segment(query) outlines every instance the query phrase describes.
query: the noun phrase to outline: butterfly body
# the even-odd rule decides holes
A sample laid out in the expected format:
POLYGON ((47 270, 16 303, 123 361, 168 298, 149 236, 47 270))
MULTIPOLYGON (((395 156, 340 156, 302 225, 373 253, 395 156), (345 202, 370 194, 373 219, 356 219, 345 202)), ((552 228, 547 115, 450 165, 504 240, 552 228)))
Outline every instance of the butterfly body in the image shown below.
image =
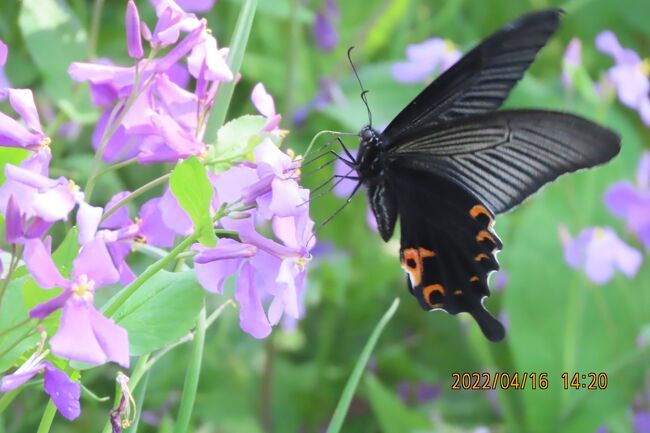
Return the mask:
POLYGON ((495 255, 503 246, 493 228, 496 214, 510 210, 547 183, 566 173, 602 164, 618 154, 620 138, 613 132, 578 116, 566 113, 540 110, 497 110, 558 26, 562 11, 551 9, 528 14, 507 25, 487 38, 426 88, 380 133, 369 125, 361 129, 358 155, 347 163, 356 171, 359 182, 365 186, 381 237, 386 241, 391 238, 398 218, 401 230, 400 262, 407 275, 407 286, 424 310, 444 310, 452 314, 467 312, 476 320, 486 337, 493 341, 502 340, 506 330, 484 307, 483 302, 489 294, 488 275, 499 268, 495 255))

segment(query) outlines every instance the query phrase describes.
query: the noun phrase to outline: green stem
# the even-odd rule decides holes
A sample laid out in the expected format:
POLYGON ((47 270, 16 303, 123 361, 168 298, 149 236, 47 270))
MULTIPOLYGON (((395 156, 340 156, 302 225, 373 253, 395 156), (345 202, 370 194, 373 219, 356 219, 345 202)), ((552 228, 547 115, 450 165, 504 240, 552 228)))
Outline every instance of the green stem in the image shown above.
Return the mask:
POLYGON ((12 255, 10 261, 10 265, 6 277, 2 281, 0 288, 0 306, 1 308, 3 298, 11 279, 13 273, 16 269, 22 255, 22 246, 19 246, 17 250, 15 244, 12 247, 12 255))
POLYGON ((98 175, 97 173, 97 178, 101 177, 105 174, 109 172, 114 171, 119 169, 130 165, 137 162, 137 157, 133 157, 135 158, 128 159, 112 165, 110 165, 99 171, 98 175))
POLYGON ((1 338, 17 329, 22 327, 30 322, 33 319, 27 318, 22 321, 8 328, 1 331, 0 332, 0 338, 1 338))
POLYGON ((140 187, 127 196, 123 199, 119 201, 105 213, 102 217, 100 222, 104 221, 118 210, 122 206, 155 187, 166 182, 172 173, 168 173, 155 179, 140 187))
POLYGON ((98 37, 100 27, 101 23, 101 15, 104 3, 104 0, 96 0, 93 8, 91 25, 89 39, 89 59, 96 59, 96 53, 98 37))
MULTIPOLYGON (((257 6, 257 0, 246 0, 239 14, 230 46, 228 60, 228 65, 235 76, 239 73, 243 60, 257 6)), ((234 80, 230 82, 221 83, 219 88, 215 97, 215 102, 211 111, 208 115, 208 118, 204 138, 209 142, 213 141, 217 131, 224 123, 234 90, 235 82, 234 80)))
POLYGON ((206 311, 204 306, 199 313, 190 364, 186 375, 180 404, 178 417, 174 431, 176 433, 185 433, 188 429, 196 396, 200 374, 203 355, 206 327, 206 311))
POLYGON ((363 349, 361 354, 356 363, 352 373, 346 384, 326 433, 338 433, 341 429, 344 420, 357 387, 373 350, 383 330, 396 311, 399 304, 399 298, 396 298, 376 326, 363 349))
POLYGON ((104 315, 109 317, 113 316, 116 312, 132 294, 136 292, 146 281, 173 261, 180 253, 184 251, 198 239, 199 233, 194 233, 185 239, 180 243, 166 256, 149 266, 145 271, 126 287, 109 300, 103 309, 104 315))
POLYGON ((56 407, 50 398, 43 414, 38 428, 37 433, 48 433, 56 413, 56 407))

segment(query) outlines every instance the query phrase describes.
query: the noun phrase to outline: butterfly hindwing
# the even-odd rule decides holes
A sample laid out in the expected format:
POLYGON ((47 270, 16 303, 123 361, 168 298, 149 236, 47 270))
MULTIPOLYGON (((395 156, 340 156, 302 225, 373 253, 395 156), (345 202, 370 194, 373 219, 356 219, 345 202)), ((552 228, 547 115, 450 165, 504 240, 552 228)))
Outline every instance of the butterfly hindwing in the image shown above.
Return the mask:
POLYGON ((549 9, 531 13, 511 22, 484 40, 427 87, 395 117, 383 133, 388 139, 387 146, 394 144, 393 139, 428 124, 439 123, 493 111, 500 107, 514 85, 519 81, 538 53, 558 27, 562 12, 558 9, 549 9))
POLYGON ((401 232, 401 242, 400 257, 402 266, 407 273, 409 289, 425 310, 441 309, 453 314, 468 312, 476 319, 485 335, 491 340, 497 341, 503 338, 505 332, 502 325, 485 310, 481 301, 489 295, 487 282, 488 274, 498 268, 495 254, 503 245, 493 230, 494 215, 477 199, 454 183, 430 174, 412 172, 394 171, 390 175, 399 209, 401 232))
POLYGON ((452 180, 474 194, 495 213, 505 212, 518 204, 545 184, 566 173, 601 164, 613 158, 620 151, 620 139, 617 134, 583 118, 565 113, 537 110, 503 110, 439 125, 434 128, 416 130, 400 139, 387 154, 388 163, 402 168, 434 173, 452 180))

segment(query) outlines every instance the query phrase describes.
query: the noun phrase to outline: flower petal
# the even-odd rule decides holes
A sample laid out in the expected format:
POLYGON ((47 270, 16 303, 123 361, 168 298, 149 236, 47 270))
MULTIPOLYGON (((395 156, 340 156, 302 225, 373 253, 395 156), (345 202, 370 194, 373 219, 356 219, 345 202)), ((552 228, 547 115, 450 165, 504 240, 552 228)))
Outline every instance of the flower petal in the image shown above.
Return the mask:
POLYGON ((245 263, 238 276, 235 298, 240 305, 240 323, 241 329, 258 339, 266 338, 271 332, 271 327, 265 313, 255 283, 252 265, 245 263))
POLYGON ((274 101, 272 97, 266 90, 263 84, 260 82, 255 85, 253 89, 251 96, 252 101, 257 110, 265 117, 271 117, 276 114, 274 101))
POLYGON ((75 420, 80 414, 80 384, 71 380, 65 372, 56 368, 49 362, 45 360, 44 386, 44 390, 51 398, 60 413, 68 420, 75 420))
POLYGON ((107 357, 97 340, 90 320, 89 309, 94 307, 88 305, 86 301, 71 297, 69 301, 65 303, 62 313, 60 325, 56 333, 50 340, 50 345, 54 354, 67 359, 86 363, 94 365, 101 365, 107 361, 107 357))
POLYGON ((8 94, 10 103, 16 112, 20 114, 20 115, 32 132, 40 133, 41 137, 43 137, 41 124, 39 118, 32 91, 28 89, 9 89, 8 94))
POLYGON ((117 282, 119 279, 119 274, 114 265, 103 239, 95 238, 82 247, 81 251, 73 263, 73 268, 72 275, 75 280, 85 274, 89 280, 95 281, 95 287, 99 287, 117 282))
POLYGON ((129 354, 128 335, 127 330, 117 325, 114 321, 103 316, 94 306, 90 305, 88 311, 91 325, 97 341, 101 347, 103 352, 108 360, 115 362, 125 368, 128 368, 130 363, 129 354))
POLYGON ((100 207, 93 207, 85 202, 81 202, 76 217, 79 230, 79 242, 82 246, 89 242, 94 238, 104 210, 100 207))
POLYGON ((55 287, 66 287, 69 282, 61 275, 53 261, 49 252, 41 240, 37 238, 25 240, 24 259, 27 268, 32 276, 39 286, 45 289, 49 289, 55 287))

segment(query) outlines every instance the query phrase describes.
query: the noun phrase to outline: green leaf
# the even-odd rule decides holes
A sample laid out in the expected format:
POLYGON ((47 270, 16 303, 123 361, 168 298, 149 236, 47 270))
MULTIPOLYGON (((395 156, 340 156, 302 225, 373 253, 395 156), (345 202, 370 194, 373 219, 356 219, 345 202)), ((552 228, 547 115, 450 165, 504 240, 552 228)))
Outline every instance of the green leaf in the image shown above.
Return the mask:
POLYGON ((263 117, 258 115, 245 115, 238 118, 231 120, 218 130, 216 144, 210 148, 206 159, 211 170, 218 173, 226 170, 233 165, 248 158, 256 145, 261 141, 260 132, 267 120, 263 117))
POLYGON ((0 371, 4 371, 14 364, 24 352, 37 343, 39 337, 37 333, 28 337, 25 336, 33 326, 29 321, 28 311, 24 303, 21 293, 21 289, 29 278, 25 276, 14 280, 10 282, 4 295, 0 309, 0 332, 5 332, 0 338, 0 371), (10 328, 15 328, 8 332, 10 328))
POLYGON ((395 313, 399 304, 399 298, 396 298, 377 324, 370 337, 366 343, 348 380, 341 396, 329 425, 326 433, 338 433, 341 429, 344 420, 357 387, 365 369, 367 363, 378 340, 383 330, 395 313))
POLYGON ((173 273, 165 271, 160 271, 140 287, 112 316, 117 324, 127 329, 129 335, 130 355, 135 356, 146 354, 177 341, 191 330, 195 323, 197 315, 202 306, 205 292, 198 284, 193 271, 189 271, 173 273))
POLYGON ((86 32, 72 11, 64 0, 23 0, 18 22, 28 50, 40 72, 44 80, 44 87, 53 100, 70 118, 81 123, 89 123, 97 119, 97 114, 91 103, 85 86, 76 85, 68 74, 68 68, 72 62, 85 59, 88 54, 88 46, 86 32))
POLYGON ((430 422, 420 413, 409 409, 398 399, 396 395, 384 386, 377 378, 372 375, 368 375, 365 380, 367 391, 367 396, 370 402, 373 412, 377 418, 380 426, 383 433, 405 433, 422 430, 430 426, 430 422))
MULTIPOLYGON (((257 7, 258 0, 245 0, 238 17, 234 32, 229 44, 230 48, 228 59, 228 65, 235 76, 239 73, 244 57, 257 7)), ((209 114, 205 135, 209 140, 224 123, 231 101, 236 81, 221 83, 215 98, 215 102, 209 114)))
POLYGON ((210 213, 210 205, 213 194, 213 188, 207 176, 205 168, 196 157, 192 156, 186 160, 179 163, 172 172, 170 179, 170 189, 179 202, 180 206, 188 213, 194 225, 196 231, 200 234, 199 241, 206 246, 213 247, 216 243, 216 236, 213 229, 213 224, 210 213))
MULTIPOLYGON (((5 167, 7 164, 18 165, 31 154, 28 150, 19 148, 5 147, 0 147, 0 167, 5 167)), ((0 172, 0 184, 4 183, 5 177, 4 168, 0 172)))

